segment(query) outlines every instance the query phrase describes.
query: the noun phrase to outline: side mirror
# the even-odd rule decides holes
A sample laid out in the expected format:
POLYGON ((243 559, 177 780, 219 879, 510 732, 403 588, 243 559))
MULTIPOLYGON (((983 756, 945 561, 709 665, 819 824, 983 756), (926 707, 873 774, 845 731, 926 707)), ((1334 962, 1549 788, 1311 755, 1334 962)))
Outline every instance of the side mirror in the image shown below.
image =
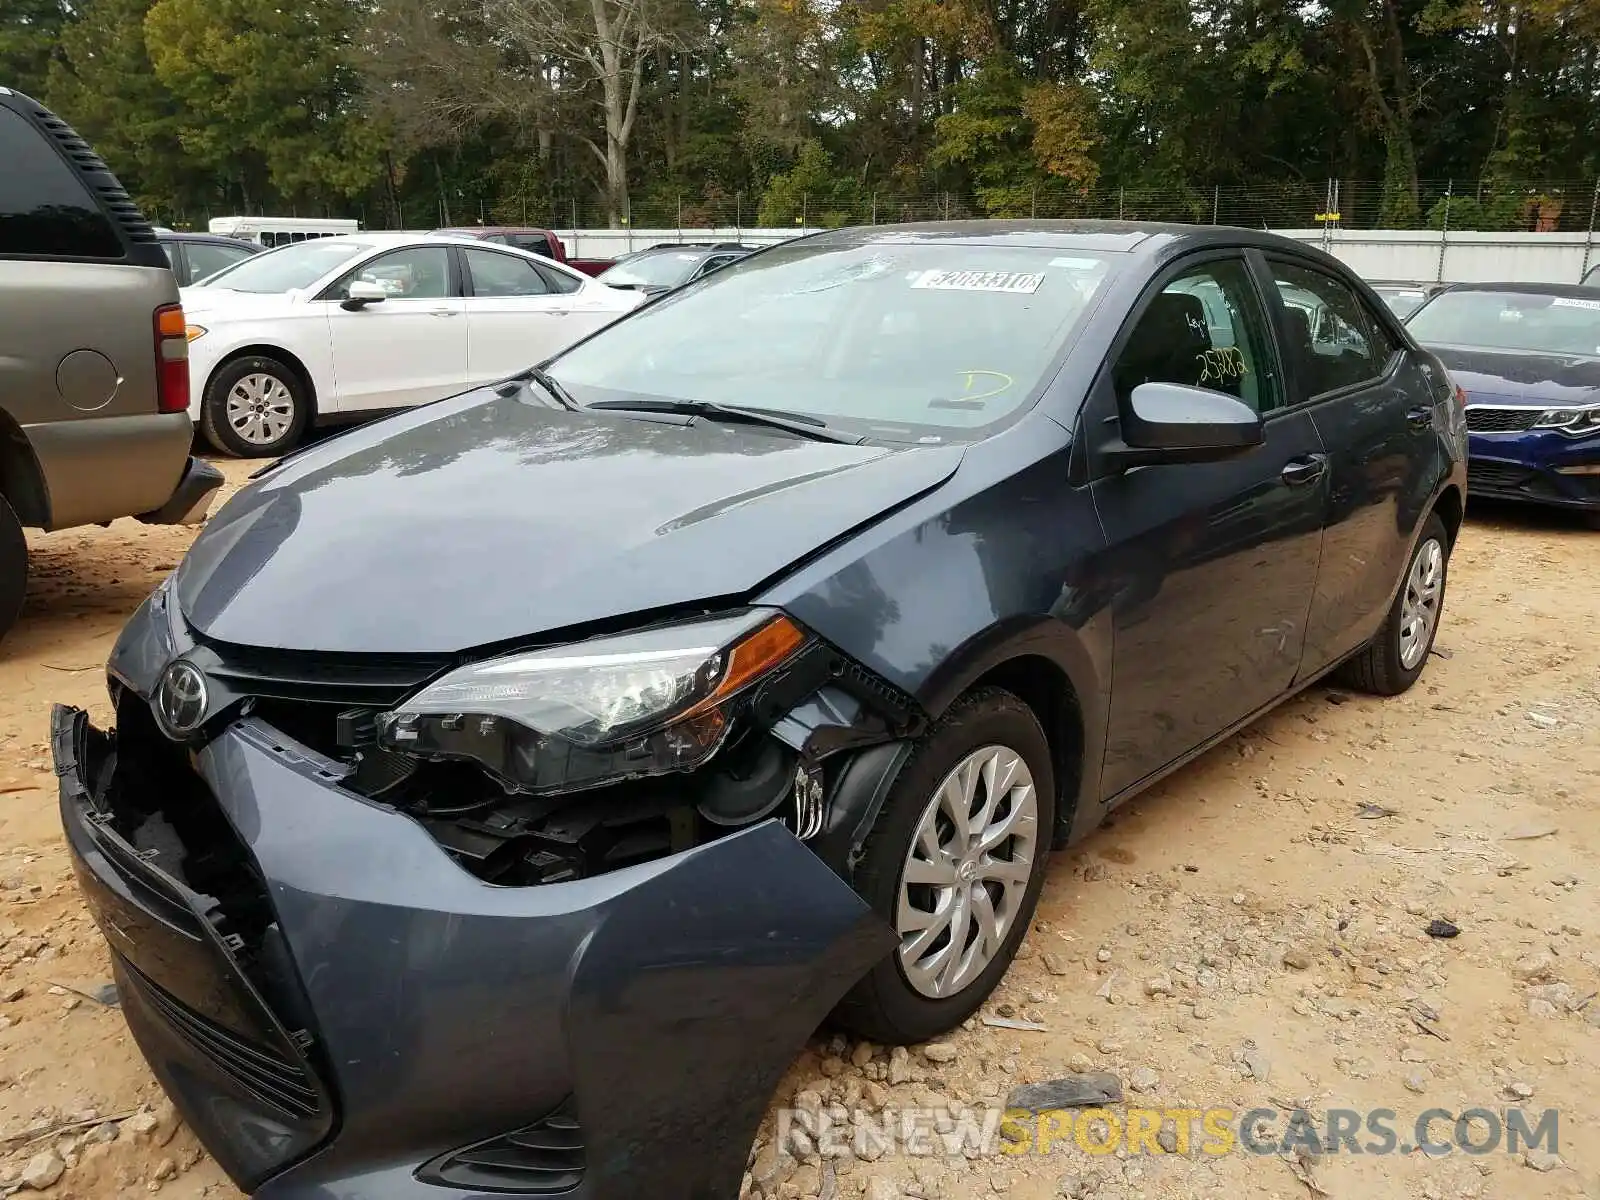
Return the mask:
POLYGON ((341 307, 348 311, 360 311, 369 304, 382 302, 387 299, 388 294, 381 285, 368 281, 358 280, 352 282, 347 289, 347 298, 341 302, 341 307))
POLYGON ((1185 385, 1155 382, 1137 385, 1120 415, 1123 443, 1106 448, 1113 461, 1123 468, 1164 463, 1206 462, 1227 459, 1264 443, 1262 417, 1242 401, 1224 393, 1185 385))

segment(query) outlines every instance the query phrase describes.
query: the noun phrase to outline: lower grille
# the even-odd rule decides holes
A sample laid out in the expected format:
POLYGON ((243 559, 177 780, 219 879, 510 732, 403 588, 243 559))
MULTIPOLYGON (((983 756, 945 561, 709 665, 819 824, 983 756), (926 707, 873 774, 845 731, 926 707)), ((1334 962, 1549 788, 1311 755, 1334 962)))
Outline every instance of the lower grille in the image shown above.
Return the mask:
POLYGON ((424 1182, 464 1189, 535 1196, 552 1195, 570 1191, 582 1182, 585 1164, 581 1126, 565 1107, 531 1126, 437 1158, 418 1170, 418 1178, 424 1182))
POLYGON ((1533 427, 1543 410, 1536 408, 1493 407, 1470 405, 1465 409, 1468 432, 1491 433, 1524 432, 1533 427))
POLYGON ((303 1068, 268 1048, 244 1039, 184 1004, 119 955, 119 965, 137 984, 153 1008, 179 1036, 260 1103, 292 1118, 309 1120, 323 1111, 319 1096, 303 1068))
POLYGON ((1471 462, 1469 466, 1469 487, 1482 487, 1498 489, 1517 489, 1525 484, 1532 473, 1527 468, 1504 464, 1471 462))

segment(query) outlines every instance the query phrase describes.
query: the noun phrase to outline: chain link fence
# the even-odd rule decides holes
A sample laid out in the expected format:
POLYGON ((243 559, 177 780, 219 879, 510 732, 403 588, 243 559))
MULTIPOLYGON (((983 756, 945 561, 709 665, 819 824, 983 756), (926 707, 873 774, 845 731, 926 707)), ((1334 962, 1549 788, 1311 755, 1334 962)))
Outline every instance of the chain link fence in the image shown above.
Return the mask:
MULTIPOLYGON (((350 205, 272 212, 276 216, 354 217, 369 229, 428 229, 449 225, 511 225, 561 230, 619 228, 695 230, 786 227, 806 228, 997 217, 1018 218, 1128 220, 1218 224, 1271 229, 1421 229, 1499 232, 1593 232, 1600 180, 1573 180, 1511 186, 1442 179, 1420 181, 1415 197, 1374 182, 1329 180, 1140 188, 1102 187, 1082 192, 1050 183, 961 192, 893 192, 845 182, 825 192, 770 188, 765 194, 715 189, 702 193, 641 189, 624 211, 614 215, 593 195, 448 194, 391 205, 350 205)), ((203 230, 212 216, 245 214, 201 211, 156 212, 151 215, 158 223, 203 230)))

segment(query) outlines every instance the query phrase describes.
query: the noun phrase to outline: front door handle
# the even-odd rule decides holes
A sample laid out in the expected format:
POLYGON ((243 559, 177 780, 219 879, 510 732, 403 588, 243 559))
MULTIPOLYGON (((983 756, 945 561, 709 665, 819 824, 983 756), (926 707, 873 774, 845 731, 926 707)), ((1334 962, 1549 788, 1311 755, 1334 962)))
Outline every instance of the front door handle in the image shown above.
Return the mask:
POLYGON ((457 315, 458 310, 448 307, 438 307, 429 310, 430 315, 437 317, 451 317, 457 315))
POLYGON ((1424 430, 1431 426, 1433 418, 1432 409, 1424 406, 1409 409, 1406 414, 1406 421, 1409 427, 1415 430, 1424 430))
POLYGON ((1327 467, 1326 455, 1320 454, 1313 454, 1291 460, 1282 470, 1281 478, 1286 485, 1293 487, 1305 486, 1314 483, 1322 477, 1327 467))

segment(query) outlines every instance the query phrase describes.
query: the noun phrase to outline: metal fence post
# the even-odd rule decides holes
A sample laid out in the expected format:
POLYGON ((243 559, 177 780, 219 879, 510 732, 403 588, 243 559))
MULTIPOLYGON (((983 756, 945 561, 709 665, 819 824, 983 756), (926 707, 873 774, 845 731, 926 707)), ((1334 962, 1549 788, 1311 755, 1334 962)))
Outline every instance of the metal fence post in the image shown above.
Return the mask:
POLYGON ((808 193, 803 192, 802 196, 801 229, 807 228, 808 214, 808 193))
POLYGON ((1453 179, 1447 182, 1447 187, 1440 236, 1440 242, 1435 282, 1443 282, 1448 237, 1450 214, 1453 196, 1453 179))
POLYGON ((1220 224, 1219 218, 1220 202, 1220 185, 1214 185, 1213 205, 1212 216, 1212 224, 1216 225, 1220 224))
POLYGON ((871 218, 870 223, 875 226, 876 225, 877 205, 876 191, 871 194, 871 218))
POLYGON ((1583 261, 1582 267, 1580 271, 1579 281, 1581 284, 1588 272, 1592 250, 1592 246, 1596 217, 1596 207, 1600 202, 1600 180, 1597 180, 1591 198, 1591 206, 1586 234, 1583 261))
POLYGON ((1119 197, 1118 220, 1125 219, 1125 186, 1119 186, 1119 197))
POLYGON ((1030 217, 1037 218, 1037 183, 1032 186, 1031 192, 1030 211, 1030 217))

